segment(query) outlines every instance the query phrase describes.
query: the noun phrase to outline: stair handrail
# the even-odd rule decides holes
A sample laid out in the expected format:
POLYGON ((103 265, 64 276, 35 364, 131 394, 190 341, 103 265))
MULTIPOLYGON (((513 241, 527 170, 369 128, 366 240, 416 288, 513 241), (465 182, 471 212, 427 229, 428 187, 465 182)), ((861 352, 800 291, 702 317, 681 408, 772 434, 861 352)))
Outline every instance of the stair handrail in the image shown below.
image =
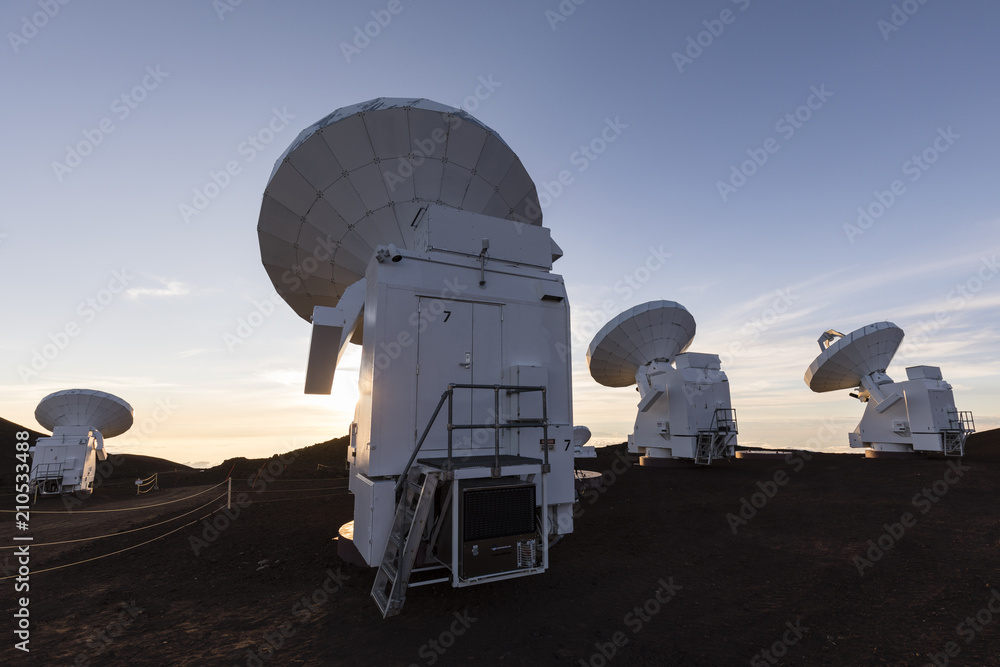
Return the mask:
POLYGON ((537 391, 542 393, 542 422, 531 426, 543 428, 543 472, 548 472, 550 468, 549 463, 548 435, 547 386, 538 386, 522 385, 450 383, 443 393, 416 446, 395 485, 395 493, 398 502, 400 489, 406 478, 443 406, 446 399, 448 400, 448 423, 447 427, 448 443, 448 463, 450 467, 453 456, 453 444, 452 437, 454 429, 492 428, 494 432, 494 471, 499 475, 500 464, 499 443, 499 429, 504 428, 525 428, 526 424, 499 423, 499 391, 524 393, 537 391), (481 424, 453 425, 453 397, 455 388, 462 389, 490 389, 494 391, 494 424, 481 424))
MULTIPOLYGON (((451 412, 452 402, 451 397, 452 397, 454 385, 449 384, 447 389, 443 392, 433 414, 427 424, 419 440, 395 486, 395 493, 398 501, 399 492, 402 485, 407 478, 410 469, 418 454, 446 399, 449 399, 449 413, 451 412)), ((450 438, 450 428, 449 430, 449 440, 450 438)))

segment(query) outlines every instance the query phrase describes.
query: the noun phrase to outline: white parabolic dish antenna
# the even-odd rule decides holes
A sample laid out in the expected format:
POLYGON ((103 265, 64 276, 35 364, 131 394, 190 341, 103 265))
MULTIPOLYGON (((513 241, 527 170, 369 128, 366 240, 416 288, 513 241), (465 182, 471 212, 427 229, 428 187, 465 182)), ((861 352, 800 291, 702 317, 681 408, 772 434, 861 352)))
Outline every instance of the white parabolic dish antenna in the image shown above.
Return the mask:
POLYGON ((660 300, 645 303, 626 310, 608 322, 595 336, 587 352, 586 356, 591 375, 600 384, 611 387, 625 387, 636 383, 636 373, 639 368, 655 360, 671 361, 690 346, 697 330, 693 316, 681 305, 673 301, 660 300))
POLYGON ((492 129, 463 111, 424 99, 379 98, 339 109, 304 130, 277 161, 264 194, 258 225, 262 263, 279 294, 303 319, 311 320, 314 306, 336 306, 345 289, 363 277, 368 264, 379 244, 411 249, 414 236, 412 225, 421 207, 435 204, 538 226, 543 220, 535 186, 515 153, 492 129))
POLYGON ((35 410, 35 417, 39 424, 49 431, 54 431, 56 427, 82 427, 98 430, 104 438, 111 438, 126 432, 133 424, 133 409, 126 401, 109 393, 87 389, 71 389, 54 392, 42 399, 35 410))
POLYGON ((820 340, 821 347, 827 345, 805 373, 805 383, 815 392, 825 392, 860 387, 862 379, 876 373, 885 373, 904 336, 903 330, 891 322, 878 322, 856 330, 845 336, 830 330, 820 340))

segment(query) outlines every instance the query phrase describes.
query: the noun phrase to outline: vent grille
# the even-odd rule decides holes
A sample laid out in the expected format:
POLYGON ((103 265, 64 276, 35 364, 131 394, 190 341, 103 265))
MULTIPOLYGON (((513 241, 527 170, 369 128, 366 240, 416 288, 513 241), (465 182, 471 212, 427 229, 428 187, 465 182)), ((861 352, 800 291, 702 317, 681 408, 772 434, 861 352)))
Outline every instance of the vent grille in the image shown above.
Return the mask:
POLYGON ((524 486, 495 488, 470 489, 465 491, 464 502, 463 541, 468 542, 531 533, 535 530, 535 485, 524 486))

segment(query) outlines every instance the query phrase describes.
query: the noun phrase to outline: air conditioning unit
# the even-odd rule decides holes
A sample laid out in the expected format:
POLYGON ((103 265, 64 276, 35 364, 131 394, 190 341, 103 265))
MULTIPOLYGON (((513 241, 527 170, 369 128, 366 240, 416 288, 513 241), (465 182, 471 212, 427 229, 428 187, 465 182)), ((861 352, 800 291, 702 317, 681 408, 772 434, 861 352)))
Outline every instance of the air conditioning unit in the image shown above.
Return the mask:
POLYGON ((535 484, 502 482, 483 485, 488 480, 469 480, 469 486, 460 486, 459 542, 461 546, 459 569, 461 578, 468 579, 499 574, 537 567, 539 561, 541 540, 536 529, 535 484))

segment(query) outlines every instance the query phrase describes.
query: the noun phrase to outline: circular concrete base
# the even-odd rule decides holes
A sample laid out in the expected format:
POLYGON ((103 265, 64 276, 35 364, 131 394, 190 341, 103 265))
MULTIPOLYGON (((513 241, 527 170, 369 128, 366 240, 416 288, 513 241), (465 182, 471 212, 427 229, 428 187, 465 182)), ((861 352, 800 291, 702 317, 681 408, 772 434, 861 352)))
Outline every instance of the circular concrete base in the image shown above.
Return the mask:
POLYGON ((578 493, 582 492, 589 489, 599 488, 602 484, 602 474, 594 471, 578 470, 575 473, 575 486, 578 493))
POLYGON ((873 459, 920 459, 925 457, 920 452, 905 451, 885 451, 869 449, 865 449, 865 457, 873 459))
POLYGON ((692 459, 682 459, 657 457, 641 456, 639 459, 640 466, 644 467, 667 468, 690 468, 695 466, 692 459))
POLYGON ((337 540, 337 551, 339 556, 345 561, 351 564, 361 567, 369 567, 362 555, 355 545, 353 540, 354 522, 353 520, 341 526, 337 540))
POLYGON ((737 459, 783 459, 793 453, 793 452, 785 450, 738 450, 735 455, 737 459))

